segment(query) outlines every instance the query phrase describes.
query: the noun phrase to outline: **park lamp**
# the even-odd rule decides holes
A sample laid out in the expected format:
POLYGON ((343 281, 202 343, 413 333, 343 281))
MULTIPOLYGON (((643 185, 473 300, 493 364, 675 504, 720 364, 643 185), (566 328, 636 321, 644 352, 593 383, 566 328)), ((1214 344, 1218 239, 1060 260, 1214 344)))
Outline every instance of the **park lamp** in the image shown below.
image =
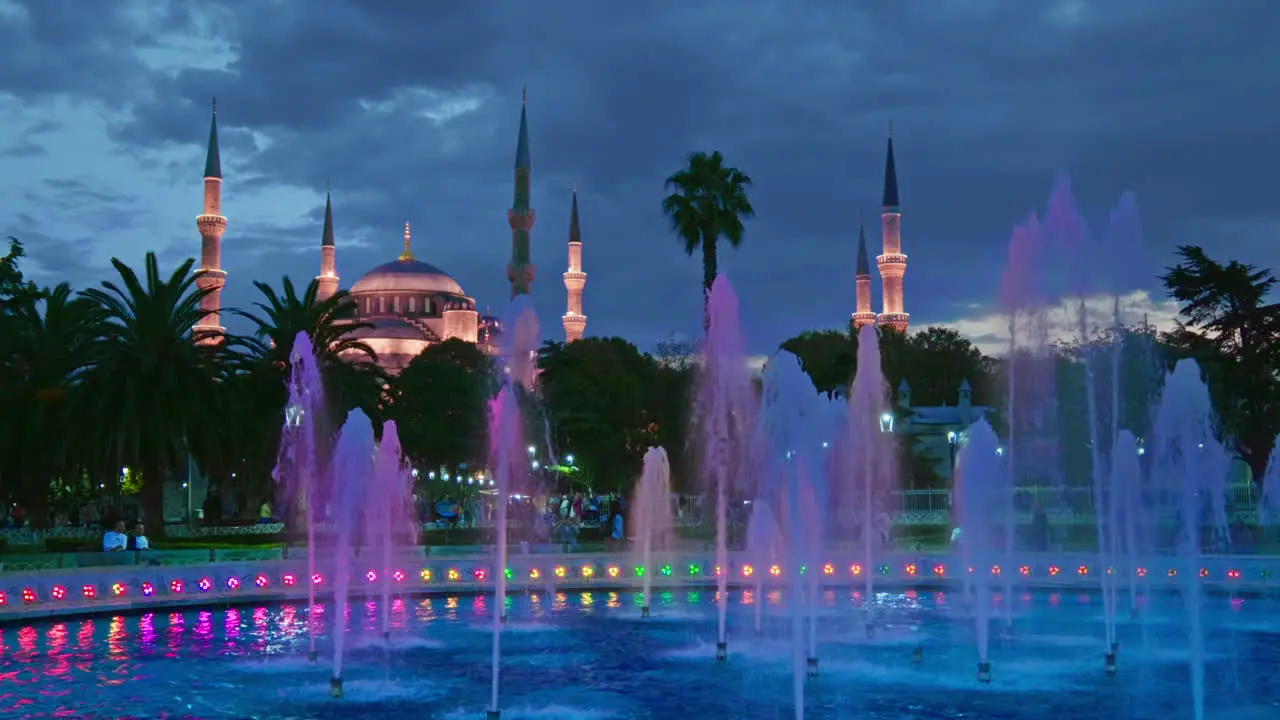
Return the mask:
POLYGON ((531 465, 532 469, 536 470, 540 467, 540 463, 536 459, 531 462, 531 465))
POLYGON ((429 471, 428 474, 428 479, 431 480, 435 480, 436 476, 436 472, 434 471, 429 471))
POLYGON ((892 433, 894 421, 893 414, 889 412, 885 412, 880 415, 879 422, 881 431, 892 433))
POLYGON ((565 460, 569 466, 573 466, 575 461, 574 455, 570 453, 566 455, 565 460))
POLYGON ((949 431, 947 434, 947 438, 948 444, 953 446, 957 444, 958 438, 957 432, 953 431, 949 431))
POLYGON ((527 451, 528 453, 531 457, 535 455, 536 453, 536 447, 532 444, 527 447, 527 451))

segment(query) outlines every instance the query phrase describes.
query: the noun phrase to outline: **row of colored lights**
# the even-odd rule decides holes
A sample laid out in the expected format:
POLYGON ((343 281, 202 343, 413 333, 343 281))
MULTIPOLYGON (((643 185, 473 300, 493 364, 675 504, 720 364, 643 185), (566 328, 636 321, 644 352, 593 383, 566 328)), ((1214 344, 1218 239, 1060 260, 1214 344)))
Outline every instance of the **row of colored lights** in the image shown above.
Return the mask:
MULTIPOLYGON (((584 579, 593 579, 598 571, 595 565, 583 564, 573 574, 584 579)), ((65 585, 53 585, 49 596, 54 600, 65 600, 71 592, 65 585)), ((182 594, 187 587, 182 579, 173 579, 168 584, 169 594, 182 594)), ((37 603, 39 593, 29 586, 21 591, 23 603, 37 603)), ((80 590, 84 599, 93 600, 98 596, 97 586, 85 583, 80 590)), ((475 582, 487 582, 489 573, 485 568, 474 568, 469 573, 475 582)), ((194 585, 202 593, 210 592, 215 584, 211 578, 203 577, 194 585)), ((604 575, 612 579, 624 576, 623 568, 610 564, 604 570, 604 575)), ((127 585, 117 582, 110 586, 110 596, 119 597, 127 595, 127 585)), ((243 581, 232 575, 223 582, 228 592, 240 589, 243 581)), ((554 566, 551 574, 558 579, 570 578, 571 570, 565 566, 554 566)), ((913 562, 902 566, 907 577, 922 575, 921 567, 913 562)), ((270 578, 264 574, 257 574, 252 581, 258 589, 270 587, 270 578)), ((145 598, 156 594, 156 585, 144 581, 138 588, 145 598)), ((445 577, 452 582, 463 581, 463 572, 456 568, 448 568, 445 577)), ((769 576, 780 577, 783 571, 780 565, 774 564, 763 568, 769 576)), ((435 576, 431 569, 423 568, 418 575, 424 583, 432 582, 435 576)), ((742 577, 749 578, 756 574, 756 567, 746 563, 740 569, 742 577)), ((284 574, 281 579, 283 585, 289 588, 297 584, 297 577, 292 574, 284 574)), ((687 568, 688 577, 702 576, 702 567, 691 563, 687 568)), ((408 576, 401 570, 393 570, 390 578, 396 583, 402 583, 408 576)), ((661 576, 670 577, 676 573, 670 564, 656 568, 661 576)), ((933 576, 942 577, 947 575, 946 567, 940 563, 932 566, 933 576)), ((528 578, 533 581, 544 579, 541 569, 533 568, 528 571, 528 578)), ((1049 577, 1058 577, 1065 571, 1060 566, 1050 565, 1047 569, 1049 577)), ((822 568, 822 573, 829 577, 836 576, 836 567, 828 562, 822 568)), ((1243 577, 1239 569, 1227 569, 1226 579, 1237 580, 1243 577)), ((372 568, 363 575, 370 584, 376 582, 380 576, 372 568)), ((863 575, 863 565, 851 564, 848 571, 855 577, 863 575)), ((1033 572, 1030 565, 1022 565, 1017 568, 1019 576, 1028 577, 1033 572)), ((1074 570, 1078 577, 1090 576, 1090 567, 1082 565, 1074 570)), ((881 563, 875 570, 882 576, 890 574, 890 565, 881 563)), ((631 577, 643 577, 646 573, 644 566, 635 566, 631 577)), ((313 585, 323 585, 324 576, 316 572, 311 579, 313 585)), ((1150 573, 1146 567, 1137 567, 1134 574, 1145 578, 1150 573)), ((1000 565, 992 565, 990 574, 999 577, 1003 571, 1000 565)), ((1199 568, 1199 578, 1208 578, 1211 572, 1206 568, 1199 568)), ((1272 573, 1264 569, 1259 572, 1259 579, 1269 579, 1272 573)), ((1168 568, 1165 576, 1172 578, 1178 575, 1176 568, 1168 568)), ((0 590, 0 606, 7 604, 6 594, 0 590)), ((504 573, 507 579, 513 579, 514 575, 510 567, 504 573)), ((715 566, 714 575, 722 575, 721 566, 715 566)), ((1115 573, 1114 567, 1105 569, 1107 576, 1115 573)), ((800 574, 807 574, 807 566, 801 565, 800 574)), ((974 567, 967 567, 968 573, 974 573, 974 567)))

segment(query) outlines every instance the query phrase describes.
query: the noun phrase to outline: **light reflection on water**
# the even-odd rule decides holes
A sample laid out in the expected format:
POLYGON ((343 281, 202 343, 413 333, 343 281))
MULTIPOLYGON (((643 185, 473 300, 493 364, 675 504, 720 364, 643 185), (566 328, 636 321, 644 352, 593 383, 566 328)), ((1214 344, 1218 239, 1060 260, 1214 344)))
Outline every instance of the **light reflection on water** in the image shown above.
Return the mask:
MULTIPOLYGON (((1053 717, 1182 718, 1185 708, 1185 645, 1179 625, 1180 607, 1172 598, 1161 601, 1137 623, 1121 623, 1125 634, 1120 682, 1105 680, 1100 665, 1102 630, 1096 598, 1085 593, 1017 593, 1014 598, 1020 630, 1017 648, 992 650, 996 684, 980 691, 972 681, 974 626, 955 595, 938 592, 876 592, 875 604, 887 627, 872 641, 861 630, 861 591, 825 589, 819 595, 823 675, 837 680, 811 684, 813 718, 895 718, 950 717, 961 711, 986 717, 1043 718, 1041 703, 1051 696, 1053 717), (911 665, 906 645, 926 646, 925 666, 911 665)), ((0 717, 27 720, 52 717, 162 717, 258 717, 347 718, 325 695, 326 662, 306 665, 307 605, 291 604, 100 617, 0 629, 0 717)), ((554 708, 561 718, 601 712, 622 717, 786 717, 789 639, 782 591, 765 589, 765 635, 746 637, 758 595, 748 588, 731 596, 730 673, 709 661, 714 639, 714 590, 686 589, 656 593, 652 621, 639 621, 635 592, 600 590, 515 593, 508 601, 512 616, 503 697, 532 715, 554 708), (729 703, 735 697, 752 699, 748 705, 729 703)), ((361 694, 360 718, 466 716, 487 697, 488 641, 474 631, 493 610, 489 594, 392 599, 390 645, 375 638, 379 605, 360 600, 336 614, 317 606, 322 658, 327 658, 332 619, 338 616, 357 641, 350 644, 348 701, 361 694)), ((1269 677, 1280 671, 1280 649, 1271 640, 1280 629, 1280 603, 1271 600, 1215 598, 1207 622, 1217 643, 1210 649, 1219 705, 1232 704, 1242 719, 1277 693, 1269 677)))

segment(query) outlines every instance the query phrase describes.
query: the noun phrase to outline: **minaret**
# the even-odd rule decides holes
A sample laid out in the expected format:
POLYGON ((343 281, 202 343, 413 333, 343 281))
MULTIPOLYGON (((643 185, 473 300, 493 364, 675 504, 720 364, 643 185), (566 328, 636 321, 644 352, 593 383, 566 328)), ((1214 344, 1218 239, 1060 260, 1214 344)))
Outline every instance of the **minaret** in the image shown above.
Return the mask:
POLYGON ((871 292, 871 278, 862 213, 859 213, 859 236, 855 274, 856 296, 856 311, 852 316, 851 322, 855 333, 862 327, 876 322, 876 315, 872 309, 871 292))
POLYGON ((535 212, 530 207, 530 161, 526 107, 527 94, 522 90, 522 103, 515 166, 515 188, 513 206, 508 212, 509 224, 512 230, 512 252, 507 271, 512 297, 529 294, 534 275, 534 268, 530 258, 530 232, 535 220, 535 212))
POLYGON ((204 188, 203 211, 196 219, 202 242, 200 265, 195 274, 196 285, 201 289, 210 291, 201 301, 201 308, 205 313, 193 328, 193 334, 213 333, 197 341, 203 344, 215 344, 220 342, 224 329, 220 322, 220 295, 227 276, 220 263, 221 242, 226 226, 226 219, 221 213, 221 194, 222 180, 216 118, 216 97, 213 102, 203 183, 204 188))
POLYGON ((901 251, 899 198, 892 138, 892 128, 890 124, 882 204, 882 254, 876 258, 882 282, 882 311, 878 317, 878 323, 905 333, 909 322, 909 314, 904 311, 903 280, 906 271, 907 257, 901 251))
POLYGON ((320 273, 316 278, 318 286, 317 299, 322 301, 331 298, 337 291, 339 284, 339 277, 336 271, 335 262, 335 249, 331 199, 331 193, 327 193, 322 236, 320 273))
POLYGON ((582 247, 576 191, 576 184, 572 192, 572 199, 568 247, 568 269, 563 275, 564 283, 567 293, 567 310, 562 319, 566 343, 571 343, 582 338, 588 319, 583 313, 582 294, 588 275, 582 271, 581 258, 582 247))

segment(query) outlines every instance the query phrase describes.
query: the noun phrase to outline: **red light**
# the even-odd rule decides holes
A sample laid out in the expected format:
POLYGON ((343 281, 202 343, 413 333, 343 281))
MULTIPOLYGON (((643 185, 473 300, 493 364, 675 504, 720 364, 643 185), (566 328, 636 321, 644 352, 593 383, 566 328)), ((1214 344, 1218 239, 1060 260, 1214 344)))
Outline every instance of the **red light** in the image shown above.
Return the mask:
POLYGON ((1082 565, 1077 568, 1077 574, 1080 576, 1086 576, 1089 574, 1089 570, 1087 566, 1082 565))
POLYGON ((285 586, 290 587, 294 586, 296 583, 296 577, 292 574, 285 574, 282 578, 282 582, 285 586))
POLYGON ((850 570, 852 575, 857 576, 861 575, 862 571, 862 566, 858 564, 854 564, 850 566, 850 570))
POLYGON ((721 566, 717 565, 714 568, 714 573, 717 577, 721 575, 722 574, 722 570, 721 566))
POLYGON ((211 579, 207 577, 199 579, 197 586, 201 592, 207 592, 211 589, 213 584, 211 579))
POLYGON ((1147 569, 1142 567, 1138 567, 1136 571, 1137 577, 1145 577, 1147 574, 1147 569))
POLYGON ((154 594, 154 586, 148 582, 144 582, 141 586, 141 591, 144 597, 148 597, 154 594))
POLYGON ((770 566, 769 571, 770 575, 775 576, 775 577, 780 576, 781 570, 780 566, 775 564, 775 565, 770 566))
POLYGON ((830 576, 834 575, 834 566, 830 563, 826 563, 823 567, 823 571, 824 575, 830 576))
POLYGON ((269 586, 269 577, 263 574, 258 574, 255 578, 255 585, 259 588, 265 588, 269 586))
POLYGON ((1208 569, 1202 567, 1199 571, 1199 577, 1204 578, 1208 577, 1209 573, 1208 569))
POLYGON ((904 567, 905 573, 912 576, 916 575, 917 570, 917 566, 913 563, 909 563, 904 567))
POLYGON ((66 596, 66 588, 61 585, 55 585, 51 591, 51 597, 55 600, 63 600, 66 596))
POLYGON ((487 577, 487 572, 482 568, 475 568, 472 573, 475 581, 480 582, 484 582, 487 577))
POLYGON ((1172 578, 1177 576, 1177 570, 1173 568, 1169 568, 1167 572, 1167 576, 1172 578))
POLYGON ((1030 573, 1030 566, 1026 565, 1022 565, 1019 569, 1019 573, 1023 576, 1028 576, 1030 573))
POLYGON ((1048 569, 1050 576, 1055 577, 1060 573, 1060 568, 1055 565, 1051 565, 1048 569))
POLYGON ((312 574, 312 581, 313 585, 319 585, 323 584, 324 580, 323 576, 319 573, 312 574))
POLYGON ((1230 579, 1240 579, 1240 571, 1237 569, 1229 569, 1227 572, 1227 577, 1230 579))
POLYGON ((3 606, 7 604, 7 595, 2 591, 0 591, 0 606, 3 606))
POLYGON ((126 590, 126 586, 124 584, 116 582, 111 587, 111 591, 114 596, 121 596, 125 594, 126 590))
POLYGON ((1001 573, 1001 568, 998 564, 991 567, 991 574, 994 576, 999 576, 1001 573))
POLYGON ((754 569, 752 565, 747 564, 742 567, 742 575, 745 577, 751 577, 754 573, 754 569))
POLYGON ((610 566, 607 568, 607 572, 610 578, 617 578, 620 573, 620 568, 617 566, 610 566))
POLYGON ((86 599, 92 599, 96 598, 96 587, 93 585, 87 584, 82 587, 82 596, 86 599))
POLYGON ((536 568, 532 568, 529 572, 530 579, 537 580, 541 578, 540 570, 536 568))
POLYGON ((402 583, 406 576, 404 572, 398 569, 392 572, 393 581, 397 583, 402 583))
POLYGON ((376 581, 378 577, 378 575, 374 570, 370 569, 365 575, 368 582, 372 583, 376 581))
POLYGON ((225 582, 226 586, 228 590, 237 590, 240 586, 240 581, 238 577, 231 576, 227 578, 225 582))
POLYGON ((938 576, 943 576, 945 573, 945 569, 944 565, 940 564, 936 564, 933 568, 934 574, 938 576))
POLYGON ((181 579, 175 579, 170 582, 169 587, 170 592, 174 594, 179 594, 183 593, 184 585, 181 579))
POLYGON ((22 596, 24 603, 33 603, 37 601, 37 595, 35 590, 31 588, 24 588, 22 591, 22 596))

